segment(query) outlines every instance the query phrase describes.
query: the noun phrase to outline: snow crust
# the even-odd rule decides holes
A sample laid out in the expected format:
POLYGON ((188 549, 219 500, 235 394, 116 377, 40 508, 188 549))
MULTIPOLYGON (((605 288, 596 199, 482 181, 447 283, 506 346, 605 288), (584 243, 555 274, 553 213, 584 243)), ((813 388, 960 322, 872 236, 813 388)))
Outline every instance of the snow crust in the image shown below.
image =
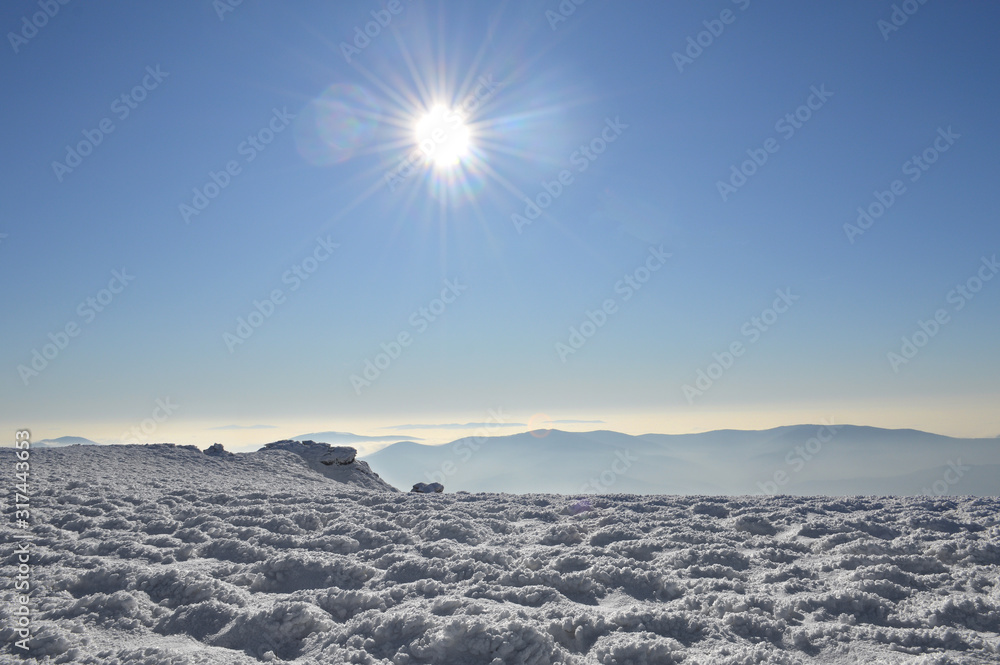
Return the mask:
MULTIPOLYGON (((33 637, 28 658, 14 651, 10 614, 15 557, 5 549, 0 604, 0 662, 123 665, 258 663, 262 662, 477 665, 568 663, 601 665, 857 663, 979 664, 1000 662, 1000 498, 606 496, 405 493, 337 482, 300 454, 278 446, 247 455, 208 456, 193 447, 158 445, 33 450, 33 637)), ((13 450, 1 450, 0 461, 13 469, 13 450)))

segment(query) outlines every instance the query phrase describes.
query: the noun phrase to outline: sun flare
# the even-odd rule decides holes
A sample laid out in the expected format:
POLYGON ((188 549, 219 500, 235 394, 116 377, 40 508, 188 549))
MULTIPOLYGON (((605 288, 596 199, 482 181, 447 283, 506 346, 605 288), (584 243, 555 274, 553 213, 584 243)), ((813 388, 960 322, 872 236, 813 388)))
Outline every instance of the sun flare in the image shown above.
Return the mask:
POLYGON ((442 105, 436 105, 418 121, 415 128, 415 136, 418 147, 436 167, 449 167, 457 165, 469 152, 471 133, 461 113, 449 109, 442 105))

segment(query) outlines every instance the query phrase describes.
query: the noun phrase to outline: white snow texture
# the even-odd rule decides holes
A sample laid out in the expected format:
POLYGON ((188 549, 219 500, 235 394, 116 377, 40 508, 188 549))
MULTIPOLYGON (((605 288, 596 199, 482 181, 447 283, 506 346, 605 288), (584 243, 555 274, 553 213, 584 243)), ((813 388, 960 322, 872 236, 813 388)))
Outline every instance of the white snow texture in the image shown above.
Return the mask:
MULTIPOLYGON (((1000 498, 588 496, 397 492, 341 452, 282 443, 252 454, 209 455, 185 446, 96 446, 32 450, 32 637, 27 655, 14 647, 13 616, 15 556, 6 547, 0 599, 0 662, 160 665, 279 662, 405 665, 600 664, 604 665, 858 663, 978 664, 1000 662, 1000 498)), ((6 469, 14 469, 13 450, 3 449, 0 458, 6 469)), ((10 521, 5 519, 5 543, 12 543, 10 521)))

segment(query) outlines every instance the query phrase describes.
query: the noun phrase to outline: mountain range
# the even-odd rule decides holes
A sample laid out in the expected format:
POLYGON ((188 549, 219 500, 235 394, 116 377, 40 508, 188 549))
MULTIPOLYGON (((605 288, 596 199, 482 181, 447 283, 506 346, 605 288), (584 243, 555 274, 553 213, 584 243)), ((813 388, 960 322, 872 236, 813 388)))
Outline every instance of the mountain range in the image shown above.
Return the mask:
POLYGON ((761 431, 725 430, 680 435, 650 434, 636 436, 610 431, 574 432, 543 430, 482 439, 467 437, 445 445, 431 446, 409 441, 396 443, 363 457, 391 485, 405 489, 417 482, 442 482, 447 491, 546 492, 579 495, 621 493, 662 494, 951 495, 1000 495, 1000 438, 966 439, 943 436, 915 430, 830 424, 785 426, 761 431))

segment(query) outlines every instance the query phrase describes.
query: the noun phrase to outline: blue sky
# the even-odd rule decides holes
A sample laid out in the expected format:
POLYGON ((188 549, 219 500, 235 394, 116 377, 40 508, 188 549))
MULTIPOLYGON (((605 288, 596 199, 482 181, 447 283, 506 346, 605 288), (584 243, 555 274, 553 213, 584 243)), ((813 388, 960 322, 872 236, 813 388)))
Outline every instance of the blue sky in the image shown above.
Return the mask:
POLYGON ((69 3, 47 18, 37 2, 5 2, 0 17, 7 40, 0 61, 4 85, 0 260, 5 314, 0 325, 0 419, 7 430, 30 428, 37 438, 73 434, 111 442, 139 426, 135 440, 237 444, 330 429, 380 435, 399 424, 441 424, 442 441, 464 434, 454 424, 590 420, 562 427, 663 433, 772 426, 822 420, 980 436, 998 435, 1000 284, 990 260, 1000 251, 996 184, 1000 146, 995 2, 903 4, 853 1, 776 6, 761 2, 570 2, 544 1, 469 3, 453 1, 242 3, 225 11, 208 0, 160 5, 69 3), (435 105, 458 109, 473 95, 461 117, 472 143, 457 165, 441 167, 419 159, 405 178, 391 176, 417 148, 416 123, 435 105), (851 230, 860 208, 877 210, 893 199, 867 229, 851 230), (534 221, 526 197, 546 207, 534 221), (79 163, 66 152, 84 142, 79 163))

